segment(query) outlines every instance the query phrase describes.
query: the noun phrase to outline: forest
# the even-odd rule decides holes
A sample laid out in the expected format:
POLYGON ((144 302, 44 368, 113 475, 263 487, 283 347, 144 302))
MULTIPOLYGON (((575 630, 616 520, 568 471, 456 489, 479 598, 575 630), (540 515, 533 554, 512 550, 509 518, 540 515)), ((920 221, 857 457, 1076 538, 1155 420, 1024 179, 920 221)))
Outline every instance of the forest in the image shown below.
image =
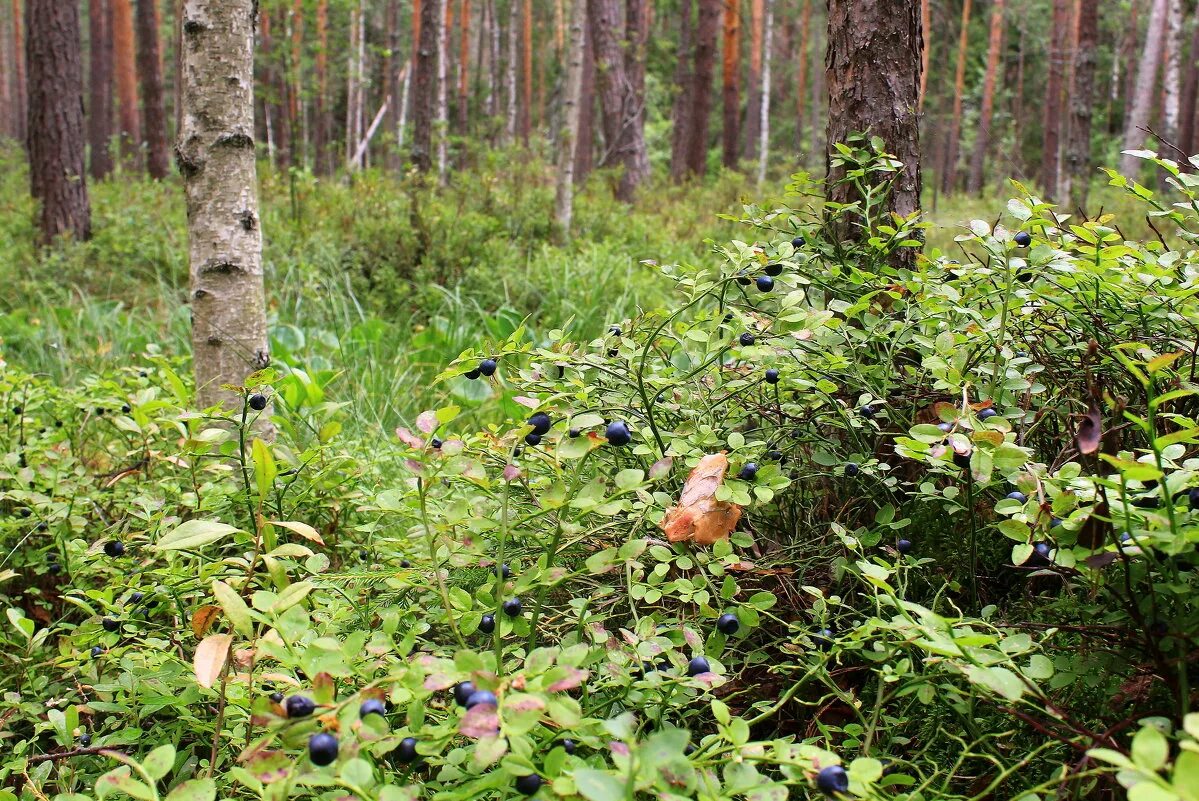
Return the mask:
POLYGON ((1199 1, 1182 0, 0 0, 0 801, 516 801, 850 801, 1199 801, 1199 154, 1199 1))

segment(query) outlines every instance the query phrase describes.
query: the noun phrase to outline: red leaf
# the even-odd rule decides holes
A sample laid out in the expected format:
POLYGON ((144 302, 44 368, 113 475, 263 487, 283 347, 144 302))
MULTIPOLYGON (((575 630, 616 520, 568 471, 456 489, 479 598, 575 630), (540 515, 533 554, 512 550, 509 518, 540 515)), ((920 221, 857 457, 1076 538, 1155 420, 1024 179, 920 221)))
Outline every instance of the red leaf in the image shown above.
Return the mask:
POLYGON ((424 440, 414 434, 405 427, 399 427, 394 431, 400 440, 411 447, 420 449, 424 447, 424 440))
POLYGON ((548 691, 553 692, 557 692, 569 690, 582 685, 589 675, 587 671, 576 668, 566 667, 567 675, 563 678, 553 683, 548 687, 548 691))
POLYGON ((459 729, 460 733, 465 736, 476 739, 494 735, 498 732, 499 722, 496 706, 489 704, 478 704, 467 711, 462 720, 459 729))
POLYGON ((419 414, 416 421, 416 425, 419 430, 424 433, 429 434, 433 433, 438 427, 438 422, 435 413, 431 411, 424 411, 419 414))

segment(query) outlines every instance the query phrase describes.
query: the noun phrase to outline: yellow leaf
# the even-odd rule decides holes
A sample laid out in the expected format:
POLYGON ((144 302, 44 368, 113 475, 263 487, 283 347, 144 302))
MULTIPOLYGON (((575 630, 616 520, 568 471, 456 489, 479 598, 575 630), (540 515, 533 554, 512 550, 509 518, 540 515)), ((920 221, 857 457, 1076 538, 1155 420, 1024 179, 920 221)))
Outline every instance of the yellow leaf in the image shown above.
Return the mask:
POLYGON ((324 541, 316 529, 306 523, 290 521, 271 521, 272 525, 282 527, 291 531, 299 535, 304 538, 324 546, 324 541))
POLYGON ((202 638, 211 626, 220 610, 220 607, 214 606, 200 606, 193 614, 191 620, 191 624, 193 632, 197 639, 202 638))
POLYGON ((196 650, 193 663, 194 673, 198 684, 206 688, 211 688, 219 677, 224 667, 233 639, 231 634, 215 634, 207 637, 199 643, 196 650))

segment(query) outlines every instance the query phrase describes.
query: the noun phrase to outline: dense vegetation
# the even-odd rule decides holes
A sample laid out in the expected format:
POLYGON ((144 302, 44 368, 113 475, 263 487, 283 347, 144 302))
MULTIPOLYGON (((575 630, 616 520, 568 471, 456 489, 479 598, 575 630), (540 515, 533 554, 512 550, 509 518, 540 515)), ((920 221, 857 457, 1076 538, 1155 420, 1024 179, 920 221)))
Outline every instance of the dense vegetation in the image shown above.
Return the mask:
POLYGON ((1184 174, 1161 197, 1116 177, 1105 199, 1124 216, 1066 220, 1017 184, 1012 202, 958 227, 882 215, 895 167, 860 144, 843 156, 871 200, 841 209, 821 202, 824 189, 800 174, 778 202, 739 205, 733 175, 700 189, 650 191, 633 214, 598 186, 580 195, 575 245, 552 244, 550 174, 499 166, 438 192, 367 172, 346 185, 265 179, 274 364, 247 382, 239 409, 193 410, 186 346, 180 207, 169 188, 126 181, 98 185, 96 238, 41 254, 19 170, 4 171, 2 280, 16 288, 0 317, 0 604, 6 609, 0 658, 0 798, 188 799, 576 797, 600 801, 641 796, 770 799, 831 795, 883 799, 1095 798, 1194 799, 1199 782, 1196 651, 1199 481, 1196 463, 1196 193, 1184 174), (909 268, 896 266, 925 236, 931 243, 909 268))

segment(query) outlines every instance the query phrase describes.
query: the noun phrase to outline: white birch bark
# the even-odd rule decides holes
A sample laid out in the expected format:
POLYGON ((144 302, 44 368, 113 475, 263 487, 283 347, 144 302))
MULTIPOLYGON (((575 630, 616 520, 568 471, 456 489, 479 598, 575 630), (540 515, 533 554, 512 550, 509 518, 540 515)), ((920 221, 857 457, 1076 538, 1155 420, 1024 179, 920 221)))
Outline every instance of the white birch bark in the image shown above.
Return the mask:
POLYGON ((569 42, 569 59, 563 103, 564 119, 558 153, 558 169, 555 204, 555 218, 562 240, 569 240, 572 225, 573 207, 575 153, 579 132, 581 107, 580 102, 583 69, 584 33, 587 12, 585 0, 573 0, 570 23, 569 42))
POLYGON ((769 120, 771 101, 771 84, 772 78, 771 69, 773 41, 773 15, 774 5, 773 0, 766 0, 763 52, 763 63, 761 81, 760 123, 759 127, 760 137, 758 152, 759 159, 757 181, 759 185, 764 184, 767 166, 770 131, 769 120))

